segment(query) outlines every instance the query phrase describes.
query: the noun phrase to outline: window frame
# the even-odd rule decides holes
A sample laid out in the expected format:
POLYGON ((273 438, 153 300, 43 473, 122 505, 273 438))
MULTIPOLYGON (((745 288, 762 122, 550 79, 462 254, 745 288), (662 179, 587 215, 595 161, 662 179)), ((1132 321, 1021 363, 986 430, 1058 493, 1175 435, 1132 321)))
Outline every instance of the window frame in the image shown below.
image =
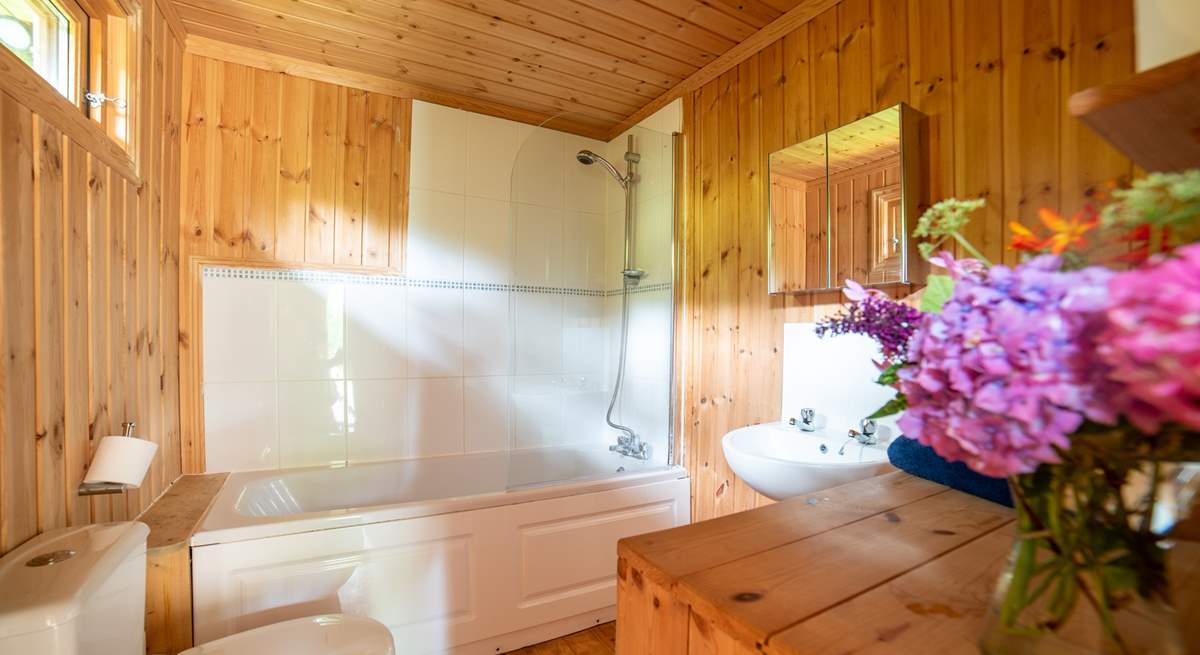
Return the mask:
POLYGON ((67 22, 67 80, 65 86, 69 93, 65 93, 40 71, 9 52, 18 61, 58 96, 70 104, 127 154, 133 165, 137 167, 138 103, 138 80, 142 70, 142 4, 135 0, 38 0, 52 6, 67 22), (113 102, 103 102, 97 107, 91 107, 85 96, 93 91, 124 100, 124 109, 117 108, 113 102), (121 52, 120 58, 113 56, 115 51, 121 52))
POLYGON ((85 73, 80 108, 112 140, 122 147, 136 163, 138 112, 137 97, 141 60, 142 4, 128 0, 70 0, 79 2, 88 18, 88 39, 87 54, 81 65, 85 73), (125 109, 118 109, 112 102, 103 102, 96 108, 82 101, 83 93, 98 92, 110 97, 117 97, 125 101, 125 109), (112 55, 118 49, 122 54, 120 60, 112 55))
POLYGON ((70 77, 68 84, 72 95, 67 98, 72 103, 78 105, 82 102, 87 79, 86 75, 85 60, 90 34, 88 16, 86 12, 80 4, 74 0, 42 0, 58 7, 67 18, 69 23, 68 34, 68 50, 70 77))
POLYGON ((66 60, 65 71, 66 77, 61 88, 34 66, 17 58, 60 94, 73 104, 78 105, 82 98, 82 89, 84 82, 81 64, 82 60, 80 43, 87 43, 88 33, 88 15, 75 0, 28 0, 31 2, 49 6, 52 12, 62 17, 66 24, 66 60))

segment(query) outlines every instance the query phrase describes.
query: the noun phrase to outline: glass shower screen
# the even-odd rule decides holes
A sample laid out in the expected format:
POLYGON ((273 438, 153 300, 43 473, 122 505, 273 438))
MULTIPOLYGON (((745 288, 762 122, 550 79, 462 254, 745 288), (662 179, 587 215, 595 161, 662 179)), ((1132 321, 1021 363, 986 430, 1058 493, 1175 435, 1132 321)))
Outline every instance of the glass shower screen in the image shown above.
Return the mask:
POLYGON ((608 144, 553 129, 560 120, 553 119, 540 127, 522 126, 512 171, 509 210, 511 368, 508 423, 510 488, 599 477, 666 467, 669 462, 673 312, 674 137, 638 126, 608 144))

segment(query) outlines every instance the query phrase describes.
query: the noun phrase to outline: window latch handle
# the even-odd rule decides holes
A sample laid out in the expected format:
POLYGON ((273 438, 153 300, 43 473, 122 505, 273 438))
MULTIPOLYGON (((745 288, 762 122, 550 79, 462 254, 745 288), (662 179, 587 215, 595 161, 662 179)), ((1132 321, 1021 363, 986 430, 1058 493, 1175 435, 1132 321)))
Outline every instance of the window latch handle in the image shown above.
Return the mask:
POLYGON ((118 109, 124 110, 127 104, 124 98, 108 96, 101 92, 89 91, 83 96, 90 107, 95 108, 99 107, 105 102, 111 103, 118 109))

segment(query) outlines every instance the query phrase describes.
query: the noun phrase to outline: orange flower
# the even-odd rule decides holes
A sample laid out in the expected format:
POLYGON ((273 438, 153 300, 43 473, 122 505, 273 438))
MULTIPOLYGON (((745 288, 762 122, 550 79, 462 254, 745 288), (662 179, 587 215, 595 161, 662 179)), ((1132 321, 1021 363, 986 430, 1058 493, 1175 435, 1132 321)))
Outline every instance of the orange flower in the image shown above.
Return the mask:
POLYGON ((1042 240, 1039 240, 1035 234, 1025 226, 1013 220, 1009 225, 1012 235, 1011 242, 1009 248, 1013 250, 1031 252, 1040 252, 1045 249, 1046 245, 1042 240))
POLYGON ((1098 226, 1099 220, 1094 210, 1088 209, 1081 210, 1069 219, 1063 217, 1052 210, 1043 207, 1039 212, 1040 221, 1053 233, 1045 241, 1044 246, 1048 247, 1053 254, 1060 255, 1075 244, 1087 245, 1083 235, 1098 226))

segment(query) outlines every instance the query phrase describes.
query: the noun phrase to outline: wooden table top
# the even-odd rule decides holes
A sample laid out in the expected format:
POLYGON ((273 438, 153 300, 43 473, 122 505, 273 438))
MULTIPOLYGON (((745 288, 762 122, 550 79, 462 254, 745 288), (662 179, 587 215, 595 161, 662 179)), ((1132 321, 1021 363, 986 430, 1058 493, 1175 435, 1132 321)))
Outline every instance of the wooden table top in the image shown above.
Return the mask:
MULTIPOLYGON (((690 607, 694 623, 710 625, 753 651, 794 655, 805 653, 975 653, 990 597, 1013 541, 1014 515, 1010 509, 899 471, 737 514, 620 541, 619 556, 690 607)), ((1184 565, 1178 583, 1195 589, 1200 578, 1200 545, 1186 544, 1175 550, 1184 565)), ((1178 608, 1187 616, 1200 604, 1192 591, 1178 608)))

